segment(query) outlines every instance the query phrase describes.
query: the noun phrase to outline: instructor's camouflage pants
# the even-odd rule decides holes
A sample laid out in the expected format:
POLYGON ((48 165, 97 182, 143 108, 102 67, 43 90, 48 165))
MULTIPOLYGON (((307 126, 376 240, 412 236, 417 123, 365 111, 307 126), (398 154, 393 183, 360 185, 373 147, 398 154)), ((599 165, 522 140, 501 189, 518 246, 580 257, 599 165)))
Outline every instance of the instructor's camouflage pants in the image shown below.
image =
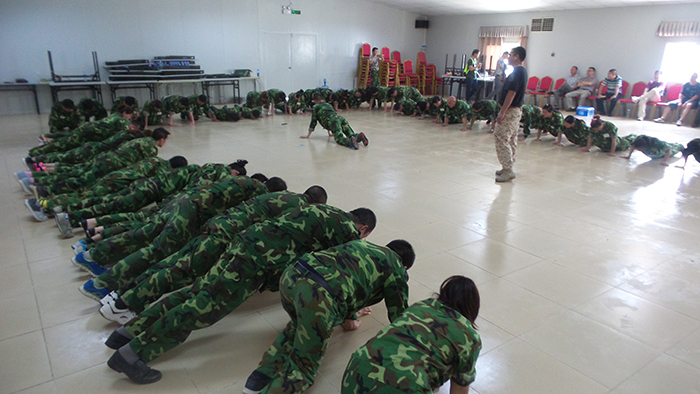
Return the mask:
POLYGON ((498 159, 503 169, 508 170, 512 168, 516 160, 517 134, 519 128, 519 124, 522 112, 520 107, 511 107, 506 111, 504 121, 500 124, 496 124, 494 133, 495 139, 495 145, 498 159))

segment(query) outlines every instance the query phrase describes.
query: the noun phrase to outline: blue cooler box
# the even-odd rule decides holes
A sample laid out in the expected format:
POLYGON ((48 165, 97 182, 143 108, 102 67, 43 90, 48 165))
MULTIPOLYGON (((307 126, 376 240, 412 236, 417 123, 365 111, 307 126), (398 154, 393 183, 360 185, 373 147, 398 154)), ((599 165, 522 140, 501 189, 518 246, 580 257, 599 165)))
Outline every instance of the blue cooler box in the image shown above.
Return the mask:
POLYGON ((594 116, 596 110, 592 107, 580 106, 578 106, 576 110, 576 114, 577 116, 590 117, 594 116))

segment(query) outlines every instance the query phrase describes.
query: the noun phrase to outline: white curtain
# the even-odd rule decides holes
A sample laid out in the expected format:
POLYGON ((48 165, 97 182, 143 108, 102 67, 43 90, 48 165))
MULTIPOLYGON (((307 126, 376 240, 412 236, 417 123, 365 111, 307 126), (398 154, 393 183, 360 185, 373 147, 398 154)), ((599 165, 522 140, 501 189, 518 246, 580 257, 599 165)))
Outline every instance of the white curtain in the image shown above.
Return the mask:
POLYGON ((479 36, 480 38, 485 37, 527 37, 528 35, 529 29, 527 25, 522 25, 518 26, 482 26, 480 29, 479 36))

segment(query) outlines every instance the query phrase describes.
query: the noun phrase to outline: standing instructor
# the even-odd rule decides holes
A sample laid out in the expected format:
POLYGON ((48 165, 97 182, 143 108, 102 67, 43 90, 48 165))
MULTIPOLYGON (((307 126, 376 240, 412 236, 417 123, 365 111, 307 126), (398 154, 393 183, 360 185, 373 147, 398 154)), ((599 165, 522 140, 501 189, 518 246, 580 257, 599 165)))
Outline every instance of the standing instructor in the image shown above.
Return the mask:
POLYGON ((526 50, 520 46, 511 51, 509 57, 509 63, 514 67, 514 71, 508 76, 505 82, 498 101, 501 108, 496 121, 495 134, 495 143, 498 160, 502 166, 501 170, 496 171, 496 182, 506 182, 515 178, 513 167, 516 158, 517 134, 522 113, 521 108, 523 101, 525 89, 527 82, 527 70, 521 65, 526 56, 526 50))

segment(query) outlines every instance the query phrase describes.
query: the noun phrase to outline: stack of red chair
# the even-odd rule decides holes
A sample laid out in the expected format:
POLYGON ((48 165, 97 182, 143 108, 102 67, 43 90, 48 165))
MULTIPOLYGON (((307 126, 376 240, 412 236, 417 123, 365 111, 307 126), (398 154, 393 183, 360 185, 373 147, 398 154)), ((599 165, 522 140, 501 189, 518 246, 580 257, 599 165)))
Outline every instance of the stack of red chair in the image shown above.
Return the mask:
POLYGON ((365 88, 371 83, 370 79, 369 70, 369 58, 371 54, 371 47, 368 43, 364 43, 360 49, 358 65, 357 74, 358 88, 365 88))

